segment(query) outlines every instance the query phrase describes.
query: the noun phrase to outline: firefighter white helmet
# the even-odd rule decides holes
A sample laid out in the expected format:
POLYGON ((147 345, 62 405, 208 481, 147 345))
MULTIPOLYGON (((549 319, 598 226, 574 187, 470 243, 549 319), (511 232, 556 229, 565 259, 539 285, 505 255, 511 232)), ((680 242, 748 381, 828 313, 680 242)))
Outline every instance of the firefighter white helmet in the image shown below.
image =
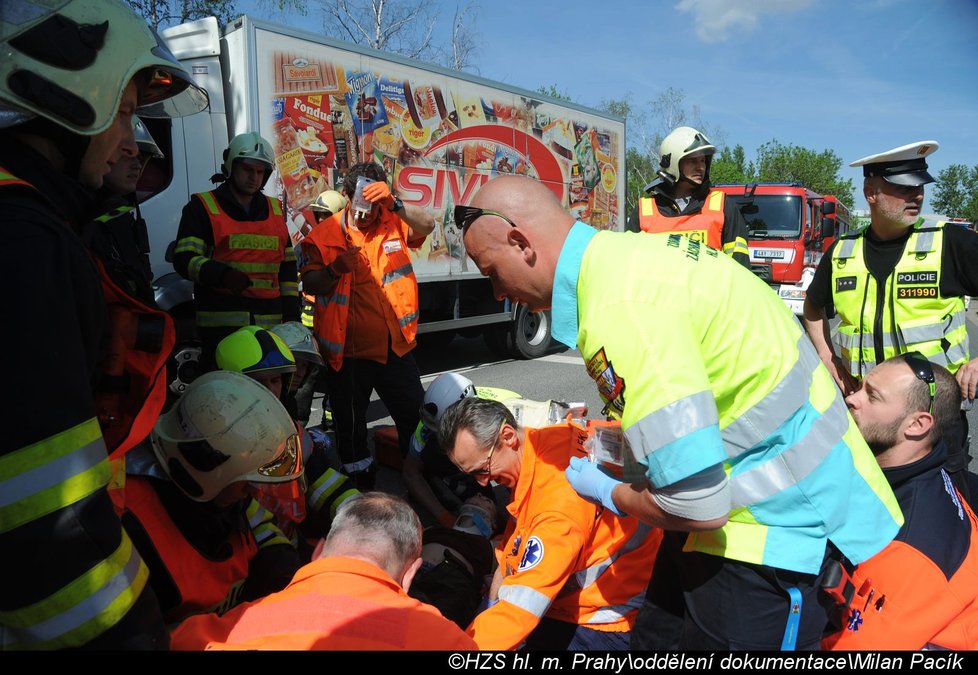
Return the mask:
POLYGON ((334 190, 328 190, 320 193, 317 197, 315 201, 307 207, 312 211, 332 215, 341 211, 345 208, 348 202, 347 198, 339 192, 334 190))
POLYGON ((36 115, 78 134, 93 135, 106 130, 117 116, 120 100, 130 81, 138 75, 138 113, 145 117, 176 117, 195 113, 207 108, 207 93, 194 83, 190 74, 146 22, 120 0, 3 0, 0 4, 0 106, 0 126, 19 124, 36 115))
POLYGON ((143 121, 136 116, 133 116, 133 127, 135 140, 140 153, 148 156, 152 158, 163 159, 164 155, 160 149, 143 121))
POLYGON ((290 321, 268 329, 283 340, 296 358, 301 358, 319 365, 324 364, 321 354, 310 329, 298 321, 290 321))
POLYGON ((267 168, 262 186, 267 182, 274 167, 274 154, 270 143, 257 132, 247 132, 235 136, 230 142, 223 154, 222 173, 225 178, 230 178, 234 161, 238 159, 253 159, 263 162, 267 168))
POLYGON ((214 371, 197 378, 171 409, 159 418, 151 435, 153 448, 159 462, 176 485, 192 499, 201 502, 211 501, 227 486, 240 481, 278 483, 294 480, 302 475, 301 451, 296 427, 284 406, 268 389, 246 375, 227 371, 214 371))
POLYGON ((679 181, 682 177, 680 173, 679 164, 682 159, 693 154, 702 153, 706 154, 708 158, 707 170, 703 183, 708 182, 710 161, 716 149, 705 135, 693 128, 684 126, 676 128, 664 138, 660 146, 660 173, 664 173, 671 177, 673 182, 679 181))
POLYGON ((436 432, 442 416, 449 406, 462 399, 476 396, 475 387, 471 380, 456 373, 443 373, 433 380, 426 392, 420 413, 422 421, 429 430, 436 432))

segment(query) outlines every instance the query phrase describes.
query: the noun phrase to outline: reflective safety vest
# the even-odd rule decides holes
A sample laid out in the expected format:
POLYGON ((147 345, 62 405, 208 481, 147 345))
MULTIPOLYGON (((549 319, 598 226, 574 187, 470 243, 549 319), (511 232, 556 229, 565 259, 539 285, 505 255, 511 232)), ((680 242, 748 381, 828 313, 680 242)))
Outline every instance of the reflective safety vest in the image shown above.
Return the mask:
MULTIPOLYGON (((382 220, 370 230, 360 233, 349 232, 355 238, 354 244, 361 246, 360 256, 368 261, 370 274, 381 289, 394 313, 403 336, 410 343, 416 338, 419 310, 418 287, 407 243, 401 231, 403 221, 395 214, 383 210, 382 220)), ((324 358, 335 371, 342 366, 352 285, 352 274, 340 275, 331 295, 318 296, 314 314, 314 325, 320 348, 326 352, 324 358)), ((323 253, 323 262, 329 264, 338 252, 346 249, 348 243, 343 233, 346 228, 344 220, 349 212, 349 208, 318 224, 304 241, 302 245, 317 245, 323 253)))
MULTIPOLYGON (((810 574, 818 572, 829 540, 854 562, 860 562, 882 549, 897 533, 903 517, 887 481, 849 414, 841 393, 802 329, 763 283, 718 259, 721 254, 679 235, 648 237, 631 233, 595 232, 582 251, 576 288, 577 346, 610 414, 620 416, 631 450, 653 488, 666 487, 720 464, 728 474, 731 504, 727 523, 720 529, 690 533, 684 549, 810 574), (614 270, 630 270, 626 284, 614 270)), ((579 222, 567 237, 572 247, 580 234, 594 230, 579 222)), ((564 264, 569 245, 565 242, 558 269, 564 264)))
POLYGON ((213 191, 195 194, 204 205, 210 219, 213 231, 214 247, 212 258, 248 275, 252 285, 240 294, 245 297, 272 299, 280 297, 279 279, 280 265, 286 257, 286 251, 291 243, 280 200, 265 196, 268 201, 268 216, 263 221, 239 221, 232 218, 221 209, 213 191))
POLYGON ((877 314, 880 289, 876 279, 869 271, 864 258, 864 238, 862 234, 845 236, 835 247, 832 258, 832 291, 835 308, 841 319, 836 339, 840 357, 854 377, 861 378, 877 364, 876 344, 882 344, 882 360, 911 351, 918 351, 927 359, 947 368, 952 374, 970 358, 963 297, 943 297, 940 292, 944 221, 928 227, 921 218, 915 225, 895 268, 884 282, 882 310, 877 314))
POLYGON ((725 219, 724 214, 724 205, 725 193, 714 190, 709 193, 701 211, 697 213, 671 217, 663 215, 652 197, 644 197, 639 200, 639 224, 642 231, 652 233, 677 232, 703 243, 716 250, 723 250, 722 236, 725 219))
POLYGON ((621 518, 580 498, 563 474, 572 456, 587 457, 584 445, 588 432, 575 424, 564 424, 536 429, 525 428, 519 479, 507 509, 513 517, 496 552, 504 578, 498 592, 499 602, 477 616, 467 631, 482 650, 509 650, 518 647, 544 617, 603 631, 630 632, 644 596, 663 532, 641 523, 634 517, 621 518))
MULTIPOLYGON (((179 622, 190 615, 215 611, 222 612, 238 604, 240 591, 248 575, 250 561, 257 553, 259 547, 252 529, 235 532, 229 539, 228 556, 221 560, 210 559, 193 547, 170 517, 148 478, 130 474, 126 487, 126 510, 139 521, 151 540, 156 553, 179 592, 180 603, 177 607, 166 610, 164 617, 167 623, 179 622)), ((150 552, 144 551, 144 555, 151 559, 150 552)))
MULTIPOLYGON (((15 544, 30 541, 42 548, 49 545, 28 534, 41 528, 63 553, 72 550, 68 542, 75 529, 86 527, 85 542, 80 543, 91 562, 90 568, 78 567, 78 560, 67 561, 60 588, 24 607, 11 606, 12 599, 0 611, 0 650, 53 649, 79 647, 108 631, 130 612, 141 596, 149 575, 148 569, 126 532, 115 519, 95 513, 91 522, 78 525, 75 505, 84 501, 100 509, 102 504, 94 498, 110 484, 111 472, 107 449, 97 419, 92 417, 29 445, 0 455, 0 530, 8 544, 7 555, 14 555, 15 544)), ((13 186, 35 188, 0 166, 0 190, 13 186)), ((22 550, 16 555, 35 556, 46 552, 22 550)), ((35 191, 38 200, 46 199, 35 191)))

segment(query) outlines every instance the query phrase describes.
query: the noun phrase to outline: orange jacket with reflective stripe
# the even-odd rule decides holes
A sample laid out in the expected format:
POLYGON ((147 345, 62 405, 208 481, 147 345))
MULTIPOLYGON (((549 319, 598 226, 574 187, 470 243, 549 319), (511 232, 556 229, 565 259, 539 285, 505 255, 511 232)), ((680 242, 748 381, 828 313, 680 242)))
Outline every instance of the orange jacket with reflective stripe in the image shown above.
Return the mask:
MULTIPOLYGON (((324 265, 329 265, 350 243, 360 246, 361 262, 365 259, 374 280, 381 289, 392 310, 403 337, 408 343, 413 342, 416 336, 419 311, 417 280, 413 270, 407 238, 410 228, 395 214, 383 208, 381 221, 371 229, 363 231, 348 230, 345 220, 350 211, 349 206, 341 212, 318 224, 303 241, 302 246, 314 245, 318 247, 324 265)), ((320 347, 327 351, 326 360, 336 371, 340 369, 343 359, 352 286, 351 274, 340 275, 331 296, 318 296, 314 312, 314 324, 320 347)))
POLYGON ((644 197, 639 200, 639 225, 642 231, 652 233, 682 233, 697 241, 704 242, 711 248, 722 251, 723 247, 722 238, 725 219, 724 212, 725 193, 711 190, 700 212, 693 214, 674 216, 665 216, 659 210, 654 198, 644 197))
POLYGON ((245 297, 272 299, 280 297, 279 280, 280 265, 285 258, 287 247, 292 245, 280 200, 265 196, 269 203, 268 216, 263 221, 239 221, 232 218, 221 209, 218 200, 212 192, 195 194, 204 205, 212 226, 214 245, 212 259, 222 262, 247 274, 251 280, 251 286, 240 294, 245 297))
MULTIPOLYGON (((227 605, 233 605, 249 573, 249 562, 258 554, 258 547, 251 530, 237 532, 229 541, 231 552, 225 560, 212 560, 205 557, 191 545, 170 517, 147 477, 128 475, 125 488, 125 509, 138 520, 149 536, 156 551, 180 594, 180 604, 166 612, 164 617, 168 624, 181 620, 190 615, 223 609, 227 605)), ((140 551, 148 559, 150 552, 140 551)))
POLYGON ((633 517, 622 518, 579 497, 563 474, 572 456, 585 457, 586 432, 577 425, 564 424, 536 429, 525 428, 520 474, 508 511, 513 517, 503 538, 504 544, 497 552, 504 579, 499 590, 499 602, 477 616, 467 631, 483 650, 507 650, 517 648, 544 617, 605 631, 630 631, 642 603, 663 532, 643 524, 633 517))
POLYGON ((300 569, 286 588, 253 602, 241 604, 222 616, 213 614, 190 617, 175 629, 171 637, 171 649, 178 650, 450 650, 474 650, 477 646, 455 624, 446 619, 433 607, 412 598, 382 569, 364 560, 342 557, 329 557, 315 560, 300 569))

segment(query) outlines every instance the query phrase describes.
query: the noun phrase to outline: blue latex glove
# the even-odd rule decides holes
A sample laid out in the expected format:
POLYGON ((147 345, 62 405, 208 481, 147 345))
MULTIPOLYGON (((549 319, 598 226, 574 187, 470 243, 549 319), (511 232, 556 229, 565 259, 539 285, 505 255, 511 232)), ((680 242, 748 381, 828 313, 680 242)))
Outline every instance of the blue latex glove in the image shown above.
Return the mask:
POLYGON ((614 487, 621 482, 603 472, 599 465, 578 457, 572 457, 569 465, 565 471, 565 475, 573 488, 581 497, 589 501, 600 505, 619 516, 628 515, 618 509, 613 500, 612 495, 614 487))

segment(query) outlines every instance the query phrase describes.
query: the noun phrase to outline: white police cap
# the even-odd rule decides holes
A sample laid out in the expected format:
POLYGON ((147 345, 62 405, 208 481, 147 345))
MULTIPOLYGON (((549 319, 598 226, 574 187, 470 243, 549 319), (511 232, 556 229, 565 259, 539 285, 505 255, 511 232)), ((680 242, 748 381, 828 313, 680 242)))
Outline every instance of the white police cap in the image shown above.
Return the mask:
POLYGON ((911 186, 920 186, 936 180, 927 172, 927 165, 924 158, 938 149, 939 145, 936 141, 929 140, 909 144, 892 149, 882 153, 874 154, 852 162, 849 166, 854 167, 862 166, 864 177, 878 176, 893 184, 911 186))

